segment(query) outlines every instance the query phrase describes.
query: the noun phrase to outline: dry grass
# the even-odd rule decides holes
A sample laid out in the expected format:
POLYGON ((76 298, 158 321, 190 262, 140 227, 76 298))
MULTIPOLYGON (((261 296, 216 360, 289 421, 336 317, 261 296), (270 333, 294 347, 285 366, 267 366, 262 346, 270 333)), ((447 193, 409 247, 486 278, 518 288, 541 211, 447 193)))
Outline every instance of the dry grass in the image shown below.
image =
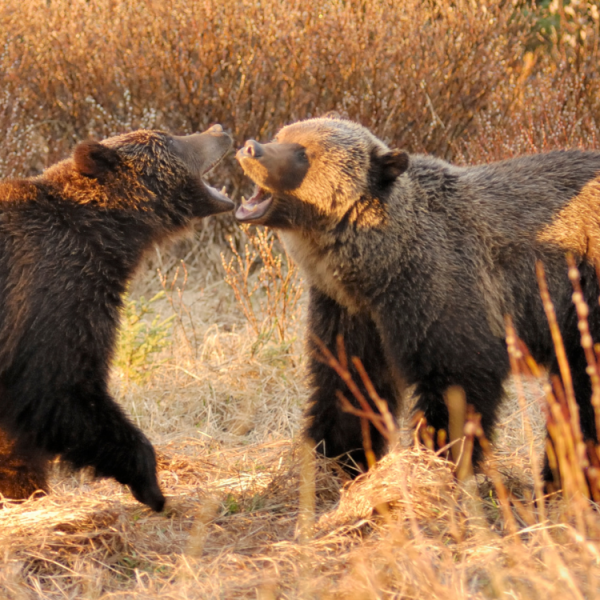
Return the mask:
MULTIPOLYGON (((528 379, 527 404, 518 409, 514 389, 501 417, 500 435, 492 464, 513 500, 509 524, 492 481, 483 474, 459 485, 448 461, 417 445, 404 425, 401 444, 365 476, 350 484, 331 461, 317 460, 315 481, 311 483, 311 461, 299 440, 300 408, 308 394, 303 381, 302 344, 296 339, 302 328, 302 319, 291 320, 284 352, 276 335, 256 349, 257 333, 244 317, 232 288, 222 283, 206 291, 189 289, 178 295, 176 282, 171 292, 181 300, 194 323, 197 346, 187 344, 181 328, 188 327, 187 338, 194 338, 185 321, 175 327, 172 346, 166 348, 152 378, 137 386, 115 373, 112 385, 122 403, 151 437, 159 454, 159 478, 169 500, 166 512, 158 516, 134 501, 127 490, 113 481, 93 481, 86 473, 74 475, 55 469, 51 496, 8 506, 1 511, 0 598, 110 598, 187 599, 222 598, 499 598, 592 598, 600 594, 600 520, 596 511, 587 511, 583 527, 572 510, 575 504, 555 496, 540 510, 533 497, 532 449, 539 458, 543 445, 542 387, 528 379), (299 485, 309 474, 308 516, 300 523, 299 485)), ((182 312, 177 303, 162 299, 161 313, 182 312)), ((263 269, 256 268, 247 281, 238 271, 239 282, 259 282, 263 269)), ((253 306, 259 319, 269 307, 257 297, 253 306)), ((153 286, 148 275, 137 287, 153 286)))
MULTIPOLYGON (((594 598, 599 592, 600 570, 597 540, 599 522, 590 523, 588 535, 582 537, 561 500, 549 503, 547 520, 526 522, 517 514, 519 535, 508 534, 490 482, 479 475, 479 487, 459 488, 446 461, 419 447, 400 449, 387 456, 369 475, 340 490, 341 481, 328 464, 320 464, 316 483, 318 519, 313 538, 302 542, 297 538, 299 461, 295 447, 286 440, 236 448, 193 438, 159 446, 161 480, 170 500, 165 515, 153 515, 112 482, 91 482, 84 478, 57 476, 53 484, 54 495, 5 509, 0 516, 5 537, 0 582, 3 598, 374 598, 390 597, 475 598, 515 597, 532 598, 594 598), (389 509, 381 515, 376 509, 386 502, 389 509)), ((504 477, 528 511, 534 512, 528 482, 504 477)), ((509 468, 519 471, 521 465, 513 460, 509 468)))
MULTIPOLYGON (((165 292, 153 306, 163 318, 173 316, 170 341, 148 359, 155 368, 139 379, 116 369, 112 384, 115 395, 157 446, 161 482, 169 498, 167 512, 156 516, 134 501, 128 491, 112 481, 92 481, 87 474, 53 473, 51 496, 6 506, 0 513, 0 599, 203 598, 444 598, 592 598, 600 596, 600 526, 597 509, 582 495, 555 496, 546 503, 534 498, 536 471, 544 446, 544 404, 547 391, 529 377, 511 387, 486 473, 500 475, 500 485, 483 473, 459 485, 448 462, 415 444, 408 427, 401 428, 401 444, 365 476, 350 484, 333 464, 319 459, 312 482, 313 459, 298 438, 305 399, 303 336, 301 283, 282 256, 270 254, 270 238, 253 243, 226 218, 205 220, 192 238, 148 258, 131 290, 133 300, 165 292), (224 240, 233 233, 233 251, 224 240)), ((527 0, 513 2, 332 0, 328 2, 182 0, 131 2, 120 0, 5 0, 0 8, 0 139, 0 176, 34 174, 66 155, 80 138, 105 136, 139 127, 161 127, 180 133, 201 129, 218 120, 231 130, 238 146, 248 137, 267 139, 284 123, 336 109, 363 123, 389 143, 414 151, 427 151, 463 163, 497 160, 523 153, 569 147, 598 148, 600 136, 599 15, 595 2, 543 2, 535 11, 527 0)), ((248 184, 231 156, 213 176, 237 198, 248 184)))

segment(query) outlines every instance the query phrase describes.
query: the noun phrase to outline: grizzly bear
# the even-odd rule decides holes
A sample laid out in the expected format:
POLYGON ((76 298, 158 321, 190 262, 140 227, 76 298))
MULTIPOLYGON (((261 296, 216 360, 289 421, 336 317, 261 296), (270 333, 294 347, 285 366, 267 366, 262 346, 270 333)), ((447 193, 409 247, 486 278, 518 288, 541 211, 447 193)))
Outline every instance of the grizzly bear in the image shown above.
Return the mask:
MULTIPOLYGON (((509 368, 503 317, 511 314, 517 331, 534 356, 554 374, 559 370, 536 279, 536 260, 543 263, 569 359, 584 438, 597 440, 589 384, 564 253, 576 256, 584 294, 590 308, 589 321, 594 341, 600 341, 599 286, 594 267, 600 240, 600 152, 560 151, 461 168, 439 159, 392 150, 364 127, 343 119, 315 118, 283 127, 271 143, 262 144, 250 139, 236 155, 243 169, 257 185, 254 195, 236 210, 238 221, 265 225, 279 230, 287 249, 303 270, 309 285, 308 341, 312 392, 309 405, 307 433, 327 456, 349 456, 352 463, 365 464, 359 419, 342 411, 335 395, 338 388, 350 395, 334 372, 319 359, 318 338, 335 354, 337 336, 342 334, 348 356, 360 357, 380 396, 397 412, 405 387, 414 386, 417 407, 436 430, 448 430, 448 410, 443 397, 449 386, 462 386, 468 402, 481 414, 484 433, 491 437, 509 368)), ((385 441, 375 428, 370 432, 377 457, 385 451, 385 441)))
POLYGON ((109 393, 107 381, 118 328, 123 294, 145 252, 155 244, 186 230, 196 219, 233 209, 233 201, 204 182, 201 177, 216 165, 230 148, 233 141, 218 124, 201 134, 177 136, 158 131, 138 131, 99 141, 86 141, 76 147, 72 157, 53 166, 37 177, 0 182, 0 494, 10 498, 25 498, 37 490, 47 490, 47 461, 57 456, 76 469, 90 466, 98 477, 111 477, 128 486, 136 499, 159 512, 166 502, 157 481, 155 453, 146 436, 128 419, 109 393))

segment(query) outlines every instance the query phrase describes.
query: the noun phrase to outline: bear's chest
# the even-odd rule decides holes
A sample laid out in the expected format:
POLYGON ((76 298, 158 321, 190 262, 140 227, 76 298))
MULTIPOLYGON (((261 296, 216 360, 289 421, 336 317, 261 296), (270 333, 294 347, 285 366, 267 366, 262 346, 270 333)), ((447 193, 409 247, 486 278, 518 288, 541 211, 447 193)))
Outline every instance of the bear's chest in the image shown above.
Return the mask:
POLYGON ((361 298, 354 286, 348 283, 348 270, 339 256, 331 250, 321 248, 310 239, 295 232, 284 232, 281 236, 289 254, 299 266, 305 278, 311 286, 315 287, 341 305, 348 309, 352 314, 360 311, 362 306, 361 298))

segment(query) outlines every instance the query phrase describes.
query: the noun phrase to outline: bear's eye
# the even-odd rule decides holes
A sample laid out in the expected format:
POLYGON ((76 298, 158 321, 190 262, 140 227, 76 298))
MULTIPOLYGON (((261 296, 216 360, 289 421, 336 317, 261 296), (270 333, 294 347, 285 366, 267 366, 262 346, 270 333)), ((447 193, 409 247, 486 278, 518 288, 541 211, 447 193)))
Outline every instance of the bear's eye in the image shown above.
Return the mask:
POLYGON ((308 157, 306 151, 303 149, 299 150, 298 149, 297 155, 298 159, 305 162, 308 162, 308 157))

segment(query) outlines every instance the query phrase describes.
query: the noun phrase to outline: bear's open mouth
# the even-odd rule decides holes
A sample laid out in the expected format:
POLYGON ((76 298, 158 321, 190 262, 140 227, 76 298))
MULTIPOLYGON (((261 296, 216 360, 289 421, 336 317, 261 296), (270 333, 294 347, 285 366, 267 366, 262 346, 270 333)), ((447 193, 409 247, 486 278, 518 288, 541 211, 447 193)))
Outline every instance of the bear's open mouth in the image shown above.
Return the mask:
POLYGON ((257 185, 253 195, 250 199, 246 200, 242 197, 242 203, 237 210, 235 214, 237 220, 242 221, 256 221, 264 216, 272 203, 273 197, 271 193, 261 188, 257 185))
POLYGON ((204 181, 201 181, 208 190, 213 199, 231 204, 233 208, 233 201, 227 196, 226 191, 226 187, 224 186, 219 190, 211 186, 204 181))
POLYGON ((219 157, 201 171, 200 178, 202 183, 208 191, 212 199, 224 205, 224 210, 230 210, 234 207, 234 203, 227 195, 226 188, 224 185, 220 190, 208 184, 204 179, 205 176, 215 169, 216 166, 221 163, 228 150, 226 148, 219 157))

